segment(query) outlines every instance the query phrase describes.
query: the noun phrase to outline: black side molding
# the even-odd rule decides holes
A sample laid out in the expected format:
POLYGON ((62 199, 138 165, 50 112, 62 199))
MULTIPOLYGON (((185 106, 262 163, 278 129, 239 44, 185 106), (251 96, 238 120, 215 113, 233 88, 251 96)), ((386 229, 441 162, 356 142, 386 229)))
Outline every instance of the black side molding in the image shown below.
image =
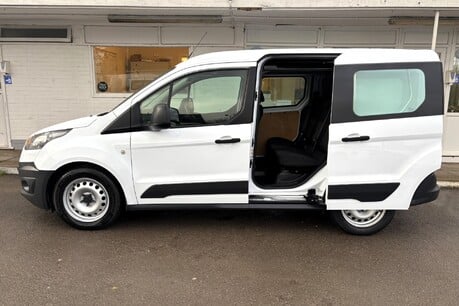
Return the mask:
POLYGON ((441 188, 437 184, 437 180, 435 174, 436 173, 432 173, 423 180, 416 190, 411 202, 411 206, 418 205, 434 201, 438 196, 441 188))
POLYGON ((330 185, 328 188, 328 199, 354 199, 363 202, 372 202, 383 201, 393 193, 398 187, 401 183, 379 183, 377 184, 361 184, 339 185, 330 185))
POLYGON ((148 188, 141 196, 141 198, 164 198, 169 196, 182 195, 195 195, 218 194, 248 194, 248 181, 230 181, 226 182, 211 182, 199 183, 177 184, 172 184, 154 185, 148 188))

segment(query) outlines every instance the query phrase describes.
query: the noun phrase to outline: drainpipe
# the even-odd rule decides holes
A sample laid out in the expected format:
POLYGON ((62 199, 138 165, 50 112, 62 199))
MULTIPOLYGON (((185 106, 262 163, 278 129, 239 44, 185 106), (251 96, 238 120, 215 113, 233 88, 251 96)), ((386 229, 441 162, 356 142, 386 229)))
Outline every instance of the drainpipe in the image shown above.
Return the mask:
POLYGON ((436 47, 437 36, 438 32, 439 18, 440 12, 436 10, 435 15, 433 30, 432 42, 431 49, 435 51, 436 47))

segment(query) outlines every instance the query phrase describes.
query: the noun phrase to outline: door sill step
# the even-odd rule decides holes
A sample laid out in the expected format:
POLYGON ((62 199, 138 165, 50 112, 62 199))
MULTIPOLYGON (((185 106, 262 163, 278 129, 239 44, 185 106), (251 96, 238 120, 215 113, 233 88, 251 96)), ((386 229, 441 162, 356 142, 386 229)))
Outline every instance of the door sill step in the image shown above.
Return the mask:
POLYGON ((126 205, 126 211, 153 210, 216 210, 220 209, 237 210, 254 209, 252 210, 261 209, 273 209, 277 210, 281 209, 288 210, 315 210, 326 209, 325 205, 319 205, 303 203, 287 203, 283 202, 259 203, 255 203, 251 201, 249 204, 142 204, 126 205))

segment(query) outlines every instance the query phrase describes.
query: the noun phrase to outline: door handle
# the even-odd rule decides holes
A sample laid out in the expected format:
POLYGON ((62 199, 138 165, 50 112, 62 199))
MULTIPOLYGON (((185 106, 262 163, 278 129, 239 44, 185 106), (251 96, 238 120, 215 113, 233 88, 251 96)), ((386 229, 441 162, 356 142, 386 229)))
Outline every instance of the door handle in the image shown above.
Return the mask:
POLYGON ((371 137, 367 136, 351 135, 353 134, 350 135, 346 137, 342 138, 342 142, 350 142, 363 141, 367 141, 371 139, 369 138, 371 137))
POLYGON ((216 145, 217 144, 221 144, 236 143, 241 141, 241 139, 239 138, 233 138, 229 136, 225 136, 215 140, 216 145))

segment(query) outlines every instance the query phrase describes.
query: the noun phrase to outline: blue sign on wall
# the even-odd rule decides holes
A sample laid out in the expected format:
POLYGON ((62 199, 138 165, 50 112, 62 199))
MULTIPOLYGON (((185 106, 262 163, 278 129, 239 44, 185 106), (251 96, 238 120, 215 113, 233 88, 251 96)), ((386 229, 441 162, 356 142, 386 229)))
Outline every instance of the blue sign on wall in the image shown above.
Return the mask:
POLYGON ((5 84, 12 84, 12 79, 11 75, 7 74, 5 74, 4 77, 5 84))
POLYGON ((454 84, 459 84, 459 74, 456 74, 454 77, 454 84))

